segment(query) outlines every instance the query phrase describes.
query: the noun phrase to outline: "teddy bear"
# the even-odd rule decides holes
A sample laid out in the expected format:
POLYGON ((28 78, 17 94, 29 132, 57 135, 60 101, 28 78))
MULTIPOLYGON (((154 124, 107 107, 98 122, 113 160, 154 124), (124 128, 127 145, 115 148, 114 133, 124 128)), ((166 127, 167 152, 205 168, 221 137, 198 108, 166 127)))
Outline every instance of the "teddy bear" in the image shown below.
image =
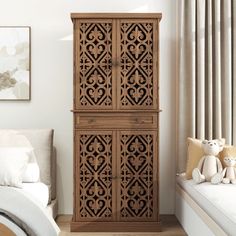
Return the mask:
POLYGON ((217 173, 212 179, 212 183, 214 184, 218 184, 222 182, 225 184, 230 184, 228 183, 236 184, 236 167, 235 169, 236 161, 236 157, 233 157, 227 156, 223 159, 226 166, 222 172, 221 173, 217 173))
POLYGON ((223 149, 223 144, 221 140, 206 140, 202 141, 202 146, 204 151, 204 155, 200 160, 198 164, 198 167, 194 169, 192 173, 192 177, 195 183, 201 183, 207 181, 207 182, 211 182, 213 176, 214 176, 218 173, 222 173, 222 165, 218 157, 217 156, 223 149))

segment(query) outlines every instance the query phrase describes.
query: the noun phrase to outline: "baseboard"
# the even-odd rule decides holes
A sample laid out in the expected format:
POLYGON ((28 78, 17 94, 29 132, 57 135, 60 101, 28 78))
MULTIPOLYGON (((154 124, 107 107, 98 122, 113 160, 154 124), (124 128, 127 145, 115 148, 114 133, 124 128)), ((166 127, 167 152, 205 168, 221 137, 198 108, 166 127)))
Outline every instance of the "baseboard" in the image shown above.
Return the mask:
POLYGON ((72 221, 71 224, 71 231, 74 232, 160 232, 161 230, 161 223, 159 222, 76 222, 72 221))

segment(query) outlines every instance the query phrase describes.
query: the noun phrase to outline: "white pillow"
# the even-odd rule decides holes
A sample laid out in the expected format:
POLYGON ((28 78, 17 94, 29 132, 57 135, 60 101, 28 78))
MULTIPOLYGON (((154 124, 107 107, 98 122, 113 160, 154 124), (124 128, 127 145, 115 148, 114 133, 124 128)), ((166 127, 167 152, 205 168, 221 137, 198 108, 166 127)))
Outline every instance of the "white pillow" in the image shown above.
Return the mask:
POLYGON ((0 148, 0 185, 17 187, 21 188, 22 186, 22 178, 27 166, 30 156, 30 152, 28 152, 23 148, 0 148))
POLYGON ((25 171, 23 174, 22 181, 26 183, 34 183, 39 181, 40 171, 39 172, 39 167, 37 163, 28 163, 25 171))
POLYGON ((40 170, 38 165, 36 159, 33 149, 28 149, 30 159, 26 169, 23 175, 22 182, 30 183, 34 183, 39 181, 40 177, 40 170))

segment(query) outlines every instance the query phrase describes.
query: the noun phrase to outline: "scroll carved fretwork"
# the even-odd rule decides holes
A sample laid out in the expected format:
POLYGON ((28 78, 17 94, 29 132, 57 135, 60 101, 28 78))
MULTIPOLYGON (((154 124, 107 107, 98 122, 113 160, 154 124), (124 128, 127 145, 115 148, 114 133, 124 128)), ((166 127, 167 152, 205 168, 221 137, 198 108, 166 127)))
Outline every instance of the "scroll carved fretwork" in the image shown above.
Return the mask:
POLYGON ((80 137, 80 169, 79 167, 80 174, 80 192, 79 194, 80 208, 79 212, 81 220, 89 218, 104 218, 107 220, 112 217, 112 178, 111 180, 112 172, 112 135, 97 135, 82 134, 80 137))
POLYGON ((112 109, 112 67, 111 63, 112 57, 112 23, 103 23, 81 23, 80 30, 80 39, 79 72, 80 86, 79 107, 82 109, 96 108, 107 109, 112 109))
POLYGON ((120 231, 129 232, 152 232, 160 230, 159 207, 159 166, 158 162, 159 102, 159 23, 162 15, 155 13, 148 14, 142 13, 114 13, 73 13, 74 39, 73 109, 74 117, 73 123, 74 139, 74 203, 73 216, 71 224, 71 231, 90 232, 116 232, 120 231))
POLYGON ((122 134, 120 142, 121 156, 120 155, 121 168, 120 195, 120 208, 121 206, 120 215, 121 219, 125 220, 140 219, 145 219, 145 221, 152 220, 153 218, 153 151, 153 135, 149 134, 137 135, 122 134))
POLYGON ((120 28, 120 44, 121 56, 120 62, 121 66, 120 71, 120 99, 121 97, 120 106, 122 109, 153 108, 153 41, 153 23, 149 22, 144 23, 121 23, 120 28))

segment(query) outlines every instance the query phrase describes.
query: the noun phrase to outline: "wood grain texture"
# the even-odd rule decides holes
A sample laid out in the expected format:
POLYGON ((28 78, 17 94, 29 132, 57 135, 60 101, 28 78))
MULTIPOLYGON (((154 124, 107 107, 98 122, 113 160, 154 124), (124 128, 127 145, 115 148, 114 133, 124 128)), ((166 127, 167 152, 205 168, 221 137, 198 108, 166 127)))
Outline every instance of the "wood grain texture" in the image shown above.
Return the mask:
POLYGON ((15 236, 17 235, 13 232, 6 226, 0 223, 0 235, 3 236, 15 236))
POLYGON ((81 113, 77 115, 75 115, 75 128, 78 129, 110 129, 108 128, 117 129, 157 129, 157 114, 155 113, 151 114, 139 113, 134 114, 132 113, 121 113, 117 114, 111 113, 81 113))
POLYGON ((57 218, 57 223, 61 230, 61 232, 60 236, 187 236, 187 235, 179 223, 174 215, 162 215, 160 216, 162 224, 162 232, 156 233, 158 232, 133 232, 135 233, 129 232, 125 232, 124 230, 120 230, 120 232, 77 232, 79 233, 74 232, 70 232, 70 228, 71 216, 69 215, 62 215, 57 218))
POLYGON ((125 222, 141 221, 143 226, 143 222, 152 222, 159 221, 158 207, 156 199, 158 199, 157 190, 158 186, 156 169, 158 168, 157 161, 156 131, 145 131, 120 131, 117 135, 118 143, 117 156, 118 161, 117 165, 118 173, 118 196, 117 211, 119 212, 118 217, 118 221, 125 222))
POLYGON ((114 74, 112 66, 112 61, 113 53, 112 46, 115 39, 112 33, 114 28, 112 19, 103 19, 94 21, 90 20, 77 20, 76 23, 77 28, 76 32, 75 47, 75 71, 76 75, 75 98, 75 108, 87 110, 88 109, 96 109, 113 110, 115 101, 113 88, 114 81, 114 74))
POLYGON ((124 13, 71 13, 71 18, 72 20, 81 19, 96 19, 103 18, 107 19, 112 18, 118 19, 123 18, 127 19, 134 18, 134 19, 141 18, 146 19, 144 18, 150 19, 154 18, 159 20, 160 21, 162 17, 162 13, 124 13))
POLYGON ((115 210, 113 198, 115 192, 113 191, 115 182, 113 181, 114 171, 112 167, 114 159, 113 156, 113 144, 114 136, 112 131, 89 131, 76 131, 76 141, 74 145, 76 146, 76 177, 75 182, 79 184, 76 187, 76 214, 75 221, 109 221, 115 220, 115 210))
POLYGON ((161 226, 160 222, 142 222, 142 225, 138 222, 128 222, 130 223, 122 222, 98 222, 100 223, 94 222, 71 222, 71 231, 74 232, 122 232, 120 231, 129 232, 156 232, 161 231, 161 226))
MULTIPOLYGON (((149 113, 154 113, 152 112, 159 113, 163 111, 161 109, 153 110, 142 109, 142 111, 138 110, 119 110, 116 109, 112 110, 113 115, 114 114, 118 113, 120 114, 129 112, 130 113, 138 113, 142 112, 149 113)), ((103 113, 105 112, 109 113, 109 111, 102 111, 97 109, 90 110, 86 110, 72 109, 71 112, 76 113, 101 113, 105 114, 103 113)))
POLYGON ((117 28, 118 34, 117 41, 118 59, 117 86, 117 101, 118 109, 123 110, 131 109, 136 110, 156 110, 157 108, 158 88, 157 90, 158 78, 157 80, 158 75, 154 69, 158 67, 157 58, 157 54, 156 43, 157 45, 156 36, 154 42, 154 35, 157 27, 156 20, 145 19, 121 19, 117 21, 117 28))
POLYGON ((159 163, 158 159, 159 127, 159 45, 159 37, 158 33, 161 14, 72 14, 74 26, 74 105, 73 109, 74 115, 74 207, 71 231, 111 231, 118 232, 121 228, 127 231, 160 231, 159 208, 159 163))

